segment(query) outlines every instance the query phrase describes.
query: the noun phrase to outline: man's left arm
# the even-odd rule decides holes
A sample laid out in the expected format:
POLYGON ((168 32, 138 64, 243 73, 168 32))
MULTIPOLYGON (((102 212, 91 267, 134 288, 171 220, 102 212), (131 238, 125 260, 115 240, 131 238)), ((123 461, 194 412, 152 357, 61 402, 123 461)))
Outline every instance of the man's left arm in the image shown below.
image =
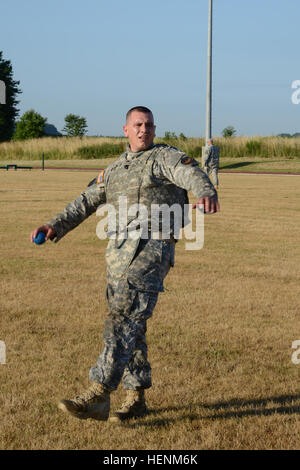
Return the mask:
POLYGON ((184 189, 193 193, 197 199, 197 203, 192 207, 194 208, 197 206, 204 209, 204 213, 214 213, 220 210, 217 193, 209 178, 204 171, 199 168, 199 164, 197 161, 181 152, 171 149, 167 151, 163 151, 161 156, 158 160, 159 170, 163 176, 176 185, 184 189))

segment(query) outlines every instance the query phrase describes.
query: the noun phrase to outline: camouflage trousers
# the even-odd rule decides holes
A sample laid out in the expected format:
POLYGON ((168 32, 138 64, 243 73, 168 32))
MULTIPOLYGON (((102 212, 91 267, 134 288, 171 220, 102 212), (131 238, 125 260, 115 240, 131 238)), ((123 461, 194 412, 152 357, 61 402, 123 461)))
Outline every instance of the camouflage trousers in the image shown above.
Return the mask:
POLYGON ((90 379, 102 384, 109 390, 116 390, 121 381, 125 389, 151 388, 151 367, 147 357, 146 333, 147 329, 146 322, 151 316, 158 299, 159 292, 163 291, 163 281, 174 261, 174 245, 163 240, 141 240, 136 255, 126 272, 119 280, 108 274, 107 296, 109 313, 105 321, 103 334, 104 348, 99 357, 96 365, 90 369, 90 379))
POLYGON ((218 186, 219 183, 218 178, 218 169, 216 168, 209 168, 205 166, 204 165, 203 169, 205 172, 210 178, 215 186, 218 186))

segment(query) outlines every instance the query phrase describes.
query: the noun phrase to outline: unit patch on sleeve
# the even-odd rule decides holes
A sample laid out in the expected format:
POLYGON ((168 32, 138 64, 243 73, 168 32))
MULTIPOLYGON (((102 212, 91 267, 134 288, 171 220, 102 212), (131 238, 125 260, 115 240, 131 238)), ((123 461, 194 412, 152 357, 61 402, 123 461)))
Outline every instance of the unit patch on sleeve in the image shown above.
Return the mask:
POLYGON ((104 181, 104 170, 102 170, 99 174, 97 180, 97 184, 103 183, 104 181))
POLYGON ((181 160, 180 160, 182 164, 187 165, 193 163, 197 163, 194 159, 190 157, 185 155, 186 156, 181 157, 181 160))

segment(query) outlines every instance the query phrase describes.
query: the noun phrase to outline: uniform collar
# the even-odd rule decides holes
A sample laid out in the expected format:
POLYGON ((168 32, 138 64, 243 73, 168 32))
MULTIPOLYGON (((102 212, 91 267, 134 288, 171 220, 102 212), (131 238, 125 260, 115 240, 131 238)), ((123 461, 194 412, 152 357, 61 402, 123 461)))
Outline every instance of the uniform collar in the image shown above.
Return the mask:
POLYGON ((126 153, 126 159, 131 160, 137 158, 143 154, 143 153, 148 151, 154 148, 155 145, 153 143, 148 149, 136 152, 132 152, 129 144, 127 144, 126 153))

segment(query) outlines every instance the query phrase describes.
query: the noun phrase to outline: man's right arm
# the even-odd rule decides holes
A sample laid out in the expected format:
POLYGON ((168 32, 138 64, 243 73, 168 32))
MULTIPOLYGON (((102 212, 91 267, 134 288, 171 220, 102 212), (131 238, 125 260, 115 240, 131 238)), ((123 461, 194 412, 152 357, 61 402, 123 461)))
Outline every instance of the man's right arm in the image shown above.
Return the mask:
POLYGON ((209 167, 210 162, 212 153, 212 146, 206 146, 205 148, 205 152, 204 163, 206 167, 209 167))
POLYGON ((41 226, 35 229, 31 234, 31 241, 36 237, 38 232, 44 232, 46 236, 46 239, 50 239, 57 243, 63 236, 76 227, 96 211, 99 206, 106 203, 106 198, 104 184, 93 184, 80 194, 80 196, 66 206, 63 211, 41 226))

